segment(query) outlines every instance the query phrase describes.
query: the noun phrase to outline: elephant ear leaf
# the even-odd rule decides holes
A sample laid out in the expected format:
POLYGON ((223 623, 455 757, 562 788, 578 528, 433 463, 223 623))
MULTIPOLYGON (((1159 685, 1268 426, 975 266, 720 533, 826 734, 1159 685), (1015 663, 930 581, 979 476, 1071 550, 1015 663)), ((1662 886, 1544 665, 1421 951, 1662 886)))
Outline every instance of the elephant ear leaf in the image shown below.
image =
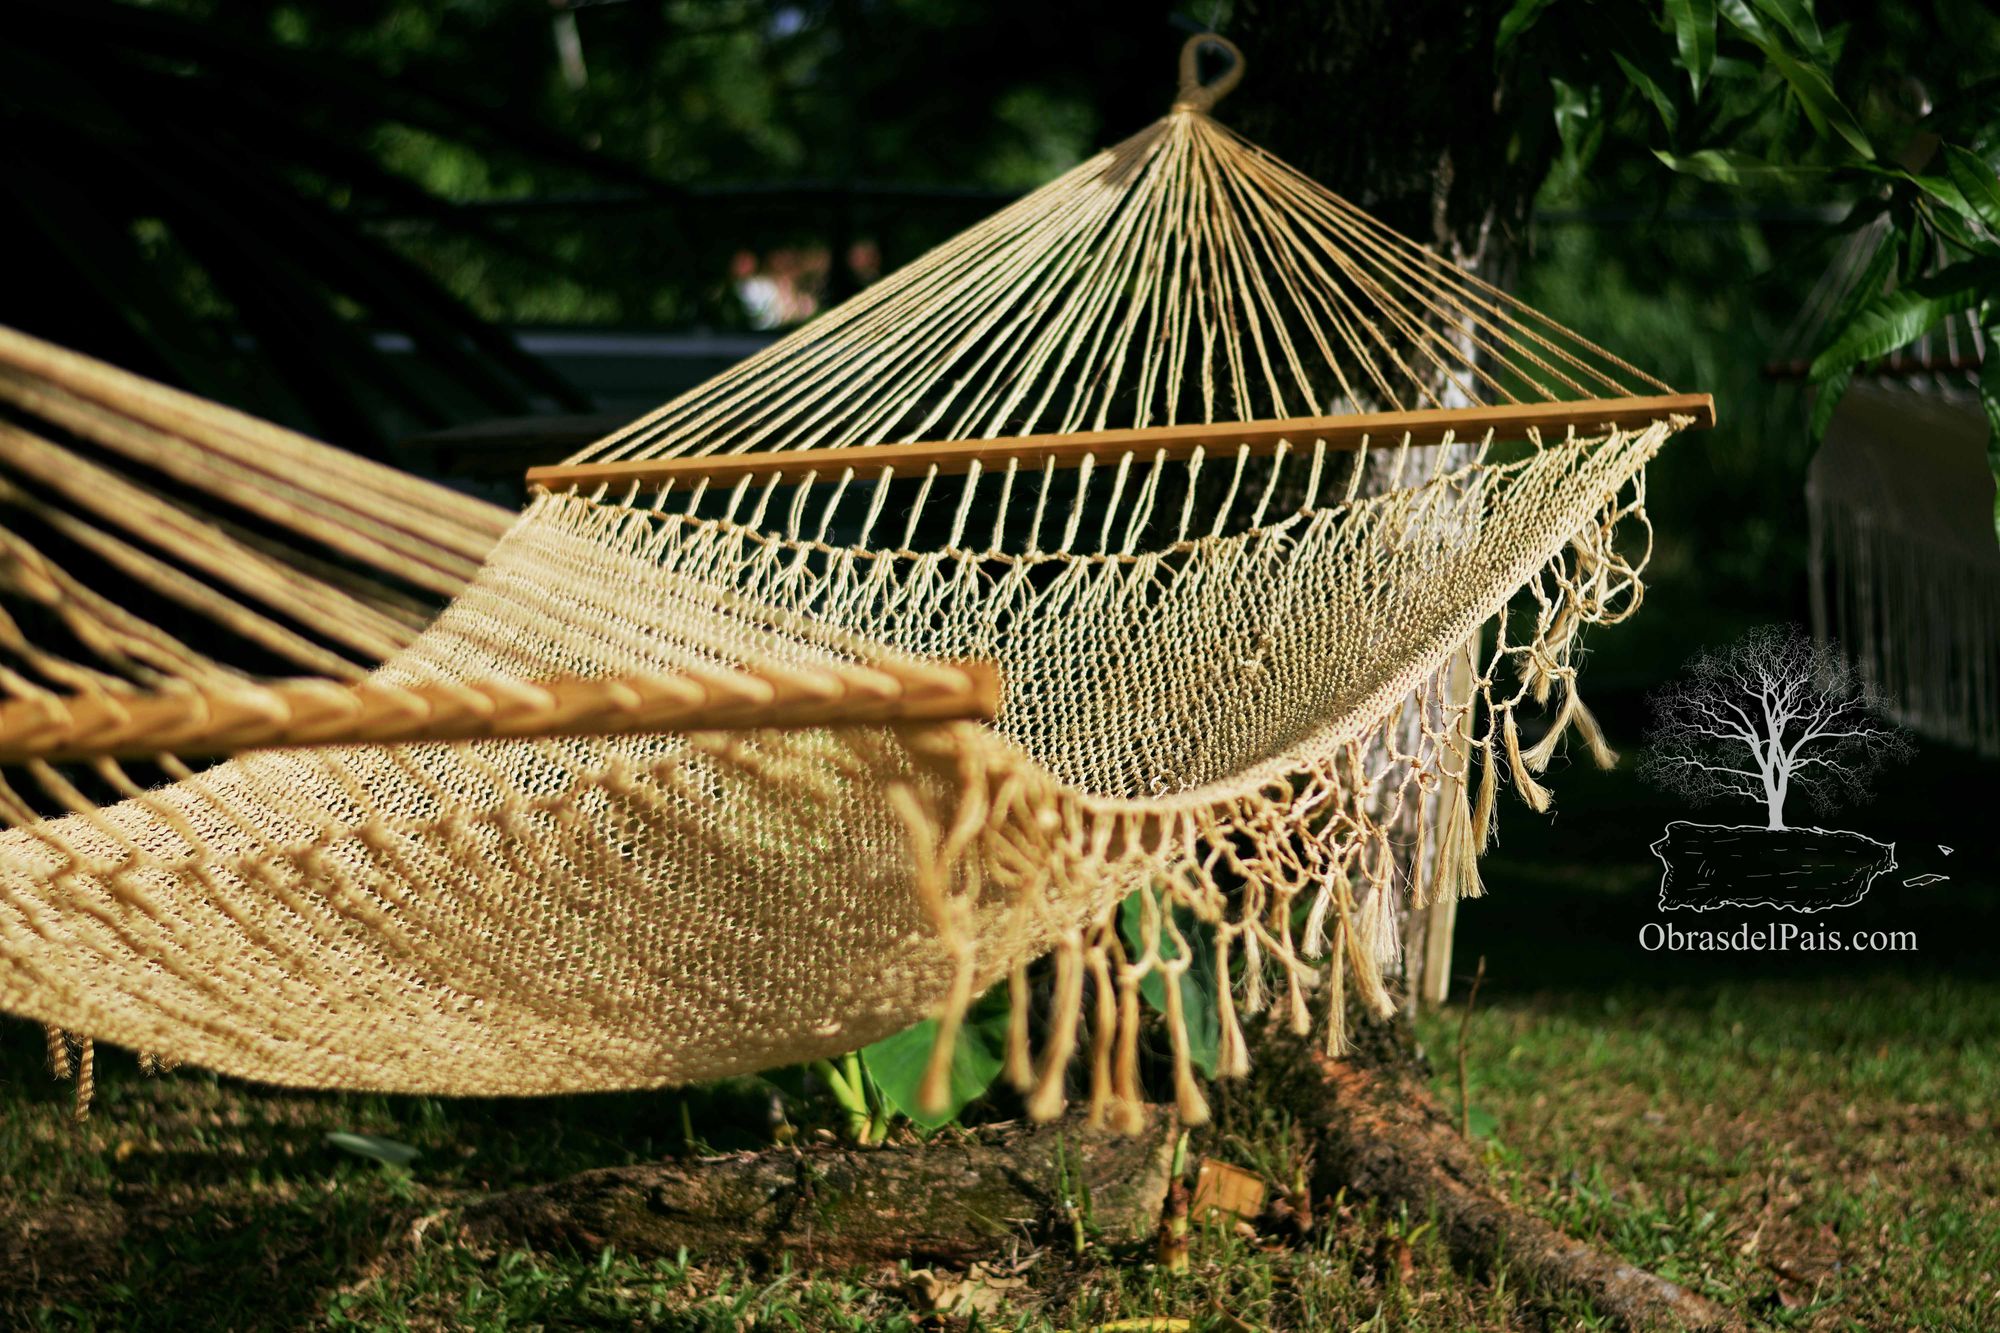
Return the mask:
MULTIPOLYGON (((1178 983, 1191 1060, 1209 1079, 1216 1076, 1219 1066, 1221 1020, 1217 1011, 1214 936, 1211 928, 1195 920, 1185 909, 1174 909, 1176 926, 1192 954, 1187 968, 1179 975, 1178 983)), ((1120 909, 1120 932, 1130 956, 1136 959, 1145 953, 1143 934, 1145 914, 1141 888, 1125 900, 1120 909)), ((1140 996, 1157 1012, 1167 1012, 1167 979, 1164 970, 1156 967, 1140 980, 1140 996)), ((1161 930, 1158 950, 1163 961, 1173 961, 1180 957, 1172 933, 1161 930)))
POLYGON ((920 1106, 920 1089, 938 1031, 936 1020, 926 1020, 862 1049, 862 1062, 885 1102, 894 1110, 925 1128, 935 1128, 955 1120, 967 1105, 985 1093, 997 1077, 1002 1067, 1010 1015, 1008 989, 997 986, 970 1007, 959 1032, 950 1063, 947 1104, 933 1114, 920 1106))

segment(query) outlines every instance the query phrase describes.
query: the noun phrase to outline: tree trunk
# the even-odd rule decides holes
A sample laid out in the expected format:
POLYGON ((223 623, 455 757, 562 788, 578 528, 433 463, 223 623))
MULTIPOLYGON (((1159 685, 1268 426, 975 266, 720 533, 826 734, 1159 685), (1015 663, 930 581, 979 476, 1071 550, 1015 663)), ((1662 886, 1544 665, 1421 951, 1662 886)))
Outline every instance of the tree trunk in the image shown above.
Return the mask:
POLYGON ((637 1257, 672 1255, 683 1248, 706 1258, 748 1258, 769 1263, 786 1254, 829 1267, 856 1267, 906 1259, 962 1265, 993 1257, 1009 1238, 1065 1242, 1081 1227, 1108 1238, 1135 1239, 1151 1232, 1166 1197, 1175 1129, 1170 1109, 1154 1107, 1138 1133, 1128 1136, 1088 1130, 1077 1116, 1040 1127, 1017 1123, 941 1135, 924 1142, 872 1149, 830 1144, 597 1170, 474 1202, 461 1213, 462 1226, 473 1240, 595 1251, 608 1246, 637 1257))

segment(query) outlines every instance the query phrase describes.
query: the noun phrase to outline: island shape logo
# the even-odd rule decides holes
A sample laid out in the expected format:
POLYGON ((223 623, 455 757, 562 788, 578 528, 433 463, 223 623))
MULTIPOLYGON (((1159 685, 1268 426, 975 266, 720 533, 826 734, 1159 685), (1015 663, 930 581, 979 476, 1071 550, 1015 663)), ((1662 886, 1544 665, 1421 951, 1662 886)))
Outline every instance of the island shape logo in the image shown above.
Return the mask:
POLYGON ((1896 868, 1895 846, 1852 831, 1739 825, 1711 825, 1673 820, 1650 849, 1665 867, 1659 892, 1662 910, 1688 908, 1703 912, 1721 907, 1768 908, 1809 914, 1860 903, 1877 877, 1896 868))
POLYGON ((1753 630, 1727 649, 1697 655, 1682 680, 1655 694, 1643 773, 1665 789, 1696 802, 1735 799, 1762 803, 1766 818, 1761 826, 1670 821, 1651 849, 1664 868, 1659 897, 1662 910, 1738 907, 1813 913, 1858 904, 1878 877, 1897 868, 1896 847, 1848 830, 1787 827, 1784 817, 1787 798, 1801 795, 1821 809, 1868 797, 1870 781, 1886 762, 1908 760, 1913 750, 1900 729, 1880 716, 1884 703, 1831 643, 1815 643, 1796 627, 1770 626, 1753 630))

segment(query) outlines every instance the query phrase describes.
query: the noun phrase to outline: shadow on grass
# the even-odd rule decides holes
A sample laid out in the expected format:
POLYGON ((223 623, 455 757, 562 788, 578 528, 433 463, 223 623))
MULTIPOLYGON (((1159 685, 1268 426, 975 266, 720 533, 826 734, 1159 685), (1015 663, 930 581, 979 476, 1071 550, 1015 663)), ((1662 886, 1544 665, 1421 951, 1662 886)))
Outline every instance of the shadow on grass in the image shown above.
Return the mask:
MULTIPOLYGON (((375 1276, 419 1220, 464 1193, 511 1188, 594 1168, 668 1156, 684 1149, 677 1093, 644 1092, 519 1100, 348 1095, 262 1088, 195 1070, 149 1079, 126 1052, 100 1050, 96 1106, 87 1124, 70 1119, 71 1087, 48 1077, 39 1026, 0 1020, 0 1178, 10 1185, 0 1200, 0 1327, 290 1328, 314 1325, 335 1295, 375 1276), (386 1167, 336 1148, 325 1136, 336 1130, 406 1142, 420 1153, 407 1169, 386 1167)), ((716 1149, 768 1143, 768 1087, 743 1079, 690 1095, 689 1119, 716 1149)))

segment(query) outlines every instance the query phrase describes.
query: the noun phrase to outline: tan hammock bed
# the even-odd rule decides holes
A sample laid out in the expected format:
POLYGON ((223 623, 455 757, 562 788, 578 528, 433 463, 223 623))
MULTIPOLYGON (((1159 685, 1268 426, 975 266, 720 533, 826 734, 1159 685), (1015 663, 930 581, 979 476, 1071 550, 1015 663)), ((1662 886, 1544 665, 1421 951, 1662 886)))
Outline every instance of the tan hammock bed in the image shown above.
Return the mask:
MULTIPOLYGON (((537 478, 519 517, 21 336, 0 334, 0 498, 20 520, 0 534, 1 647, 0 1007, 83 1038, 278 1084, 459 1094, 524 1094, 679 1084, 847 1051, 934 1014, 944 1021, 936 1079, 969 1001, 1005 981, 1018 1002, 1008 1067, 1044 1117, 1063 1105, 1076 1055, 1095 1111, 1121 1118, 1137 1098, 1141 979, 1188 970, 1193 921, 1213 944, 1225 1071, 1244 1066, 1239 1014, 1276 1004, 1340 1042, 1347 994, 1385 1010, 1401 905, 1471 892, 1502 772, 1537 809, 1549 800, 1535 775, 1570 733, 1609 755, 1575 688, 1577 635, 1635 609, 1646 542, 1642 468, 1675 431, 1713 420, 1707 398, 1673 390, 1400 236, 1214 123, 1190 55, 1174 111, 761 353, 537 478), (1052 1012, 1030 1032, 1027 966, 1054 954, 1052 1012), (1530 699, 1555 710, 1543 740, 1523 745, 1515 714, 1530 699), (1138 947, 1113 919, 1139 894, 1138 947)), ((1176 985, 1165 987, 1183 1113, 1201 1116, 1176 985)))

